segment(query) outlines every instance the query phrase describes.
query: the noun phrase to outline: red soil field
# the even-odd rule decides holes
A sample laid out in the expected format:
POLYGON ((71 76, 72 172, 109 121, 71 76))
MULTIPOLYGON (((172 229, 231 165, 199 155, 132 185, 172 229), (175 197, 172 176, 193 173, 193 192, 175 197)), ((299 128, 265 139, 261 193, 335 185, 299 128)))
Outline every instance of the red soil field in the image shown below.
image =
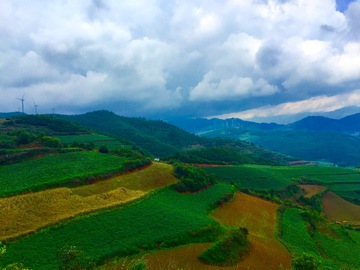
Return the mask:
POLYGON ((251 246, 250 253, 238 266, 242 269, 274 269, 278 270, 281 266, 290 269, 291 261, 291 256, 285 247, 276 239, 277 221, 276 217, 278 205, 274 203, 252 196, 241 193, 238 193, 232 202, 214 211, 212 215, 215 219, 224 224, 234 226, 247 228, 249 231, 249 237, 251 246))
POLYGON ((360 226, 360 206, 349 202, 332 192, 327 192, 323 197, 323 209, 329 220, 336 222, 340 222, 342 224, 350 224, 360 226))
POLYGON ((310 198, 319 193, 325 190, 326 188, 325 186, 315 185, 299 185, 299 187, 305 191, 305 198, 310 198))

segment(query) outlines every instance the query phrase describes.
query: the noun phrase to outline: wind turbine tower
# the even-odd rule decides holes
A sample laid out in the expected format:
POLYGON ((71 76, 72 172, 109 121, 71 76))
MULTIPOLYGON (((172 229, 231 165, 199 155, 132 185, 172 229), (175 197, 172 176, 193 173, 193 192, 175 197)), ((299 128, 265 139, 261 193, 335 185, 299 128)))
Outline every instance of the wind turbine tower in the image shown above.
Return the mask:
POLYGON ((38 111, 37 110, 38 106, 35 102, 33 98, 34 108, 36 116, 37 114, 38 116, 38 111))
POLYGON ((23 98, 16 98, 22 102, 22 113, 24 113, 24 99, 25 101, 24 97, 25 93, 22 97, 23 98))

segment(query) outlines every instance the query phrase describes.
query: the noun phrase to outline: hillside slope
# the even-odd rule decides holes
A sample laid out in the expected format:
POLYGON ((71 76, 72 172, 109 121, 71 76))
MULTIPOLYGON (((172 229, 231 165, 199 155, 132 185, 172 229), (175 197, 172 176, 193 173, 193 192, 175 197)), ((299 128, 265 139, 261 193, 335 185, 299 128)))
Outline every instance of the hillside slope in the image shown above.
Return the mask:
POLYGON ((124 138, 133 144, 138 146, 154 156, 162 158, 172 156, 179 152, 190 151, 212 147, 224 147, 237 152, 241 155, 252 156, 256 160, 250 163, 258 162, 262 164, 271 164, 275 163, 280 164, 285 162, 286 158, 280 155, 242 141, 227 139, 210 139, 197 136, 165 122, 159 121, 147 120, 143 118, 132 118, 120 116, 108 111, 96 111, 81 115, 65 116, 61 116, 66 119, 73 121, 87 127, 112 136, 124 138))

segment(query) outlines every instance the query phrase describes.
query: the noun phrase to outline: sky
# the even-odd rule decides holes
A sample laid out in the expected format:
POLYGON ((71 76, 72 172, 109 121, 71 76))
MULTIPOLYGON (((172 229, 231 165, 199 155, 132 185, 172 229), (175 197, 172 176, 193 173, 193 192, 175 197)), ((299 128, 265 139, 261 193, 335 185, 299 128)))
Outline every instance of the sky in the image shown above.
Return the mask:
POLYGON ((360 0, 166 0, 50 0, 0 0, 0 112, 21 111, 21 102, 18 98, 24 97, 25 113, 34 113, 36 104, 38 113, 52 113, 75 114, 102 109, 106 109, 121 115, 155 118, 188 117, 236 117, 249 120, 259 117, 263 119, 308 113, 327 112, 350 106, 360 106, 360 0))

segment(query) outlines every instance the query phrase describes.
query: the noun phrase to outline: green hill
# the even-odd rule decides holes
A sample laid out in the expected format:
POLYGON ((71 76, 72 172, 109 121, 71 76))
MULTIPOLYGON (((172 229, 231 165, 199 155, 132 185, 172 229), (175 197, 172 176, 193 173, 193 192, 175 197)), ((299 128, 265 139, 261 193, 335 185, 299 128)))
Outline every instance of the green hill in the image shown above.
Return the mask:
POLYGON ((222 163, 227 162, 235 164, 243 164, 247 159, 250 163, 271 164, 284 164, 286 159, 284 156, 280 155, 245 142, 229 139, 212 139, 200 137, 189 133, 166 122, 149 120, 142 118, 133 118, 120 116, 108 111, 97 111, 81 115, 63 116, 64 118, 110 136, 123 138, 143 149, 151 155, 162 158, 172 157, 179 152, 178 157, 191 155, 192 157, 197 156, 192 161, 180 159, 187 162, 222 163), (216 151, 206 150, 202 149, 216 147, 227 148, 227 153, 221 156, 216 151))

